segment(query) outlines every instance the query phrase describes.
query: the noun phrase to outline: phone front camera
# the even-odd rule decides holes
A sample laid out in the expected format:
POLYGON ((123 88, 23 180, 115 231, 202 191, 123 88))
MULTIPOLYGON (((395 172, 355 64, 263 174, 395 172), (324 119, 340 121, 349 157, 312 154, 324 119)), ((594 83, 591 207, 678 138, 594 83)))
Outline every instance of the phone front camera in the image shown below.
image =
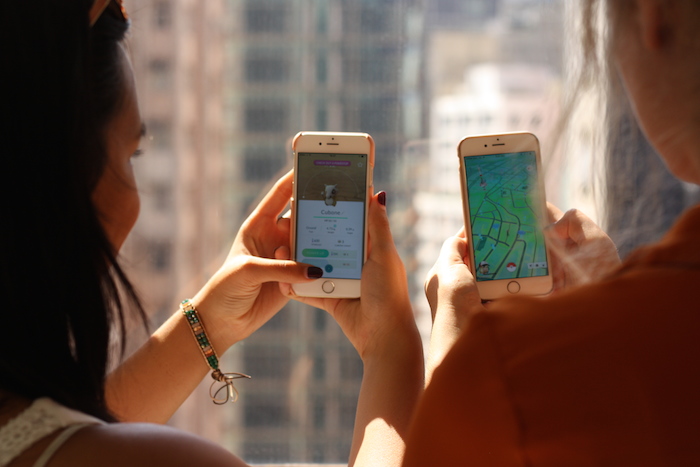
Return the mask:
POLYGON ((322 142, 319 142, 319 145, 322 145, 322 142))

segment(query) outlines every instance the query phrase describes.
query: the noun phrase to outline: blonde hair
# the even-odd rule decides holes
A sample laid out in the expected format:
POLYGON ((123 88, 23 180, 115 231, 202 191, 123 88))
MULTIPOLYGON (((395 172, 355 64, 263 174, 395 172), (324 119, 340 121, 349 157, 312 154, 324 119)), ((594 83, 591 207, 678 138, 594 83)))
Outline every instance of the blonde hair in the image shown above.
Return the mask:
POLYGON ((687 206, 686 196, 682 183, 669 173, 664 163, 646 139, 638 123, 613 61, 613 54, 618 32, 629 26, 626 22, 633 17, 634 0, 581 0, 580 29, 580 53, 583 62, 578 75, 574 94, 592 93, 598 97, 600 117, 599 134, 591 137, 600 139, 600 144, 592 146, 601 148, 600 161, 594 161, 593 190, 601 195, 596 201, 602 214, 601 223, 618 247, 622 257, 641 244, 657 240, 669 227, 678 215, 687 206))

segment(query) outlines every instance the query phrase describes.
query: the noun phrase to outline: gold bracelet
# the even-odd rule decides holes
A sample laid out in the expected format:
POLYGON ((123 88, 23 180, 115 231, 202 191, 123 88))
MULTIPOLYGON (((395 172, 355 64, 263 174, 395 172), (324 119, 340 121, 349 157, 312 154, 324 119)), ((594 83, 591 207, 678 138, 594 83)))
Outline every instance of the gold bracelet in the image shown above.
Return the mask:
POLYGON ((213 370, 211 376, 215 380, 210 387, 210 396, 213 402, 218 405, 222 405, 230 401, 235 403, 238 398, 238 391, 233 384, 234 379, 246 378, 250 379, 251 376, 241 373, 223 373, 219 368, 219 358, 210 341, 203 324, 193 304, 190 299, 185 299, 180 304, 180 308, 188 323, 195 339, 208 366, 213 370), (225 389, 224 396, 219 397, 219 393, 225 389), (218 382, 222 385, 214 389, 218 382))

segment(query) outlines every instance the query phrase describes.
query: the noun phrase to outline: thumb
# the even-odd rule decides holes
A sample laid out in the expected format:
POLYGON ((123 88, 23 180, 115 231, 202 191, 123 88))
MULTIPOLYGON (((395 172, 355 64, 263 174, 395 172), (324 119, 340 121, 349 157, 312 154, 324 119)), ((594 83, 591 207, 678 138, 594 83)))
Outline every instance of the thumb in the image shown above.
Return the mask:
POLYGON ((439 261, 445 265, 459 264, 461 265, 466 263, 467 249, 467 240, 458 234, 445 240, 442 246, 439 256, 439 261))
POLYGON ((322 269, 315 266, 303 263, 299 263, 289 260, 270 259, 252 256, 247 258, 244 264, 240 267, 241 273, 241 278, 249 282, 260 284, 268 282, 297 283, 301 283, 322 277, 323 273, 322 269))
POLYGON ((382 254, 395 249, 393 238, 390 229, 389 221, 386 208, 386 193, 382 190, 372 198, 369 208, 368 221, 368 231, 371 244, 370 255, 382 254))
POLYGON ((551 227, 551 231, 560 239, 573 241, 577 246, 586 240, 586 234, 584 226, 589 219, 580 211, 576 209, 570 209, 556 222, 551 227))

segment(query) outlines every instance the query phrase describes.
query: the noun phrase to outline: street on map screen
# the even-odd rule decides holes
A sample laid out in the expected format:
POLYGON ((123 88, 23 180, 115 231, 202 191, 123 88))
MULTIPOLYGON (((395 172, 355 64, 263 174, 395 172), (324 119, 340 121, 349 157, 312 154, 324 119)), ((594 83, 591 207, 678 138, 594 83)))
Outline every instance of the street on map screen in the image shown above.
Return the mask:
POLYGON ((548 274, 547 254, 539 217, 541 212, 536 155, 533 151, 464 157, 471 225, 477 281, 544 276, 548 274))
POLYGON ((297 197, 296 205, 297 215, 295 252, 297 261, 312 264, 323 269, 323 278, 350 279, 360 279, 364 256, 364 232, 367 167, 367 154, 358 154, 299 153, 297 167, 297 197))

